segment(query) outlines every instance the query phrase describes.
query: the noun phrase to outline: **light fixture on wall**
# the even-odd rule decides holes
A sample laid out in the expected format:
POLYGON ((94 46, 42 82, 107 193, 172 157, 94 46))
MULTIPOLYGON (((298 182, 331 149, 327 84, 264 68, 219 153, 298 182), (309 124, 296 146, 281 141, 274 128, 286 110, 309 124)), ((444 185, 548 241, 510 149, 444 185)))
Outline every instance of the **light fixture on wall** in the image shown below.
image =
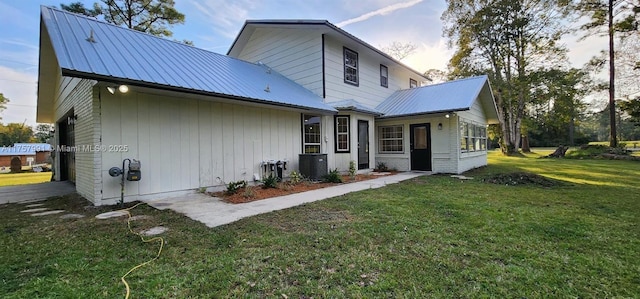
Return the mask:
POLYGON ((121 85, 116 88, 115 86, 107 86, 106 88, 109 93, 114 94, 115 94, 116 90, 117 90, 121 93, 126 93, 130 90, 129 89, 127 85, 121 85))
POLYGON ((448 114, 445 114, 445 118, 450 118, 450 114, 446 113, 448 114))
POLYGON ((437 130, 442 130, 443 128, 443 127, 442 123, 439 123, 437 127, 439 129, 437 130))

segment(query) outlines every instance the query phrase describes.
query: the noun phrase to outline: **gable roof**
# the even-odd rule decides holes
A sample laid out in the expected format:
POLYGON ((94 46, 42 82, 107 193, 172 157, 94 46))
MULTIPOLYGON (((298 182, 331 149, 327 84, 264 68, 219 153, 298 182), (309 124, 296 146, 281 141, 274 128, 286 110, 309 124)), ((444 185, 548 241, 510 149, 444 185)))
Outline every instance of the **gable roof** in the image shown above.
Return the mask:
POLYGON ((383 118, 398 117, 415 115, 443 113, 470 110, 476 100, 480 101, 489 124, 498 122, 496 106, 488 79, 489 78, 485 75, 415 88, 396 91, 383 102, 375 108, 383 113, 383 118))
POLYGON ((378 116, 382 115, 382 113, 374 109, 368 107, 352 99, 345 100, 334 102, 326 103, 338 110, 347 111, 353 111, 378 116))
POLYGON ((378 49, 326 20, 300 19, 273 19, 271 20, 247 20, 238 34, 227 53, 227 55, 237 57, 243 47, 249 40, 255 29, 261 27, 284 28, 317 30, 321 34, 325 34, 340 40, 355 43, 371 50, 384 58, 389 63, 394 63, 414 73, 427 81, 432 81, 422 73, 415 70, 378 49))
MULTIPOLYGON (((323 99, 293 81, 262 65, 255 64, 129 29, 98 21, 94 19, 49 7, 41 6, 41 42, 39 82, 50 80, 43 72, 42 64, 51 59, 56 59, 61 75, 110 82, 199 94, 308 110, 335 113, 335 109, 323 103, 323 99), (51 44, 55 57, 42 57, 47 53, 42 47, 51 44)), ((39 83, 39 105, 42 97, 54 97, 54 93, 48 94, 39 83)))

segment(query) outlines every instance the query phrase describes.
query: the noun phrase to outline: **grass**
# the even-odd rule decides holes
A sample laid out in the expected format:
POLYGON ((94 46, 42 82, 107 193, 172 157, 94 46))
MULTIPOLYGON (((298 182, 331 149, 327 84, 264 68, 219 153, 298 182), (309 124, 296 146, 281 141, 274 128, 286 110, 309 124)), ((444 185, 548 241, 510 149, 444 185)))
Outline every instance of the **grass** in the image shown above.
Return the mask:
POLYGON ((28 184, 41 183, 50 181, 51 177, 51 172, 24 172, 22 173, 4 173, 0 174, 0 187, 4 186, 19 185, 28 184))
MULTIPOLYGON (((634 144, 638 147, 640 147, 640 141, 636 140, 632 140, 634 141, 619 141, 619 143, 625 144, 626 148, 634 148, 634 144)), ((599 142, 589 142, 589 145, 600 145, 609 146, 609 141, 603 141, 599 142)))
MULTIPOLYGON (((253 217, 228 225, 212 229, 172 212, 155 210, 144 205, 132 210, 132 214, 146 214, 153 218, 132 222, 136 230, 162 224, 171 228, 164 236, 167 243, 160 259, 128 276, 133 298, 285 297, 293 298, 314 297, 376 298, 381 297, 420 298, 471 298, 484 297, 507 298, 610 298, 640 298, 640 229, 640 187, 637 183, 640 164, 632 161, 545 159, 536 158, 549 153, 533 153, 518 157, 505 157, 491 151, 489 158, 490 166, 467 173, 476 179, 464 181, 441 175, 428 176, 379 189, 359 192, 295 208, 253 217), (494 185, 482 181, 498 174, 525 171, 565 182, 555 187, 494 185)), ((157 250, 157 244, 140 242, 139 238, 128 233, 125 219, 97 220, 92 216, 115 208, 108 207, 90 208, 81 199, 66 197, 44 202, 49 208, 61 208, 86 215, 83 219, 64 220, 56 216, 32 217, 21 212, 23 205, 12 204, 0 206, 0 278, 0 298, 57 297, 61 298, 118 297, 125 295, 119 278, 132 267, 153 257, 157 250)))

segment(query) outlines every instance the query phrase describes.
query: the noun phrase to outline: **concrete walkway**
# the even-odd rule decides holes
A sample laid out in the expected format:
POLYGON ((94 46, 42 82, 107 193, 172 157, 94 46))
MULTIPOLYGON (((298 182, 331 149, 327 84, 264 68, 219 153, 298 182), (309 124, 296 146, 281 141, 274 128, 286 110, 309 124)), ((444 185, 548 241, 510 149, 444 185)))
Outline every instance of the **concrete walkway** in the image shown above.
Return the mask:
POLYGON ((161 210, 170 209, 183 214, 210 227, 214 227, 234 222, 243 218, 301 205, 358 191, 378 188, 428 174, 430 172, 408 172, 391 175, 369 180, 345 184, 299 193, 241 204, 235 204, 227 203, 218 198, 198 193, 176 198, 169 198, 145 201, 151 206, 161 210))
POLYGON ((75 192, 75 185, 66 181, 60 182, 50 182, 34 184, 0 187, 0 204, 26 202, 46 199, 50 197, 67 195, 75 192))

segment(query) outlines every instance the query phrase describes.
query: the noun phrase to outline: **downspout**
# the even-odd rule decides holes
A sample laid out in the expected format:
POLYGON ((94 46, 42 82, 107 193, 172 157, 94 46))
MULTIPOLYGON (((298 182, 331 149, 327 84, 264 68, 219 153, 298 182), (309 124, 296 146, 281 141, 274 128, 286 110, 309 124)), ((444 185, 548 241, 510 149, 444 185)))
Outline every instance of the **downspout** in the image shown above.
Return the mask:
POLYGON ((321 48, 322 62, 322 96, 324 100, 326 97, 326 84, 325 79, 326 81, 325 74, 325 34, 322 34, 321 37, 321 44, 322 50, 321 48))

